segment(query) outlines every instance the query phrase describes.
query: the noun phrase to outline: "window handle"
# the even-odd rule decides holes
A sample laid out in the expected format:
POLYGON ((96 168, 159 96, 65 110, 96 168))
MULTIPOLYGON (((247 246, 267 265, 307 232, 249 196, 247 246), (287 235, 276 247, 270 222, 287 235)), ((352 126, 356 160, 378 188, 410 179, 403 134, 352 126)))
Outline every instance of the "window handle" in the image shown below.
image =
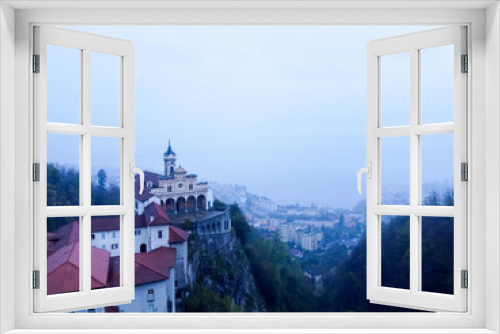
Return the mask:
POLYGON ((139 195, 140 194, 142 194, 144 189, 144 173, 141 169, 134 167, 134 163, 132 161, 129 163, 130 177, 132 179, 136 178, 135 177, 135 173, 139 174, 140 180, 139 179, 140 185, 139 195))
POLYGON ((361 185, 361 177, 363 173, 367 173, 367 179, 371 179, 372 174, 371 171, 371 162, 367 162, 367 167, 362 168, 358 171, 357 176, 357 188, 360 195, 362 194, 361 185))

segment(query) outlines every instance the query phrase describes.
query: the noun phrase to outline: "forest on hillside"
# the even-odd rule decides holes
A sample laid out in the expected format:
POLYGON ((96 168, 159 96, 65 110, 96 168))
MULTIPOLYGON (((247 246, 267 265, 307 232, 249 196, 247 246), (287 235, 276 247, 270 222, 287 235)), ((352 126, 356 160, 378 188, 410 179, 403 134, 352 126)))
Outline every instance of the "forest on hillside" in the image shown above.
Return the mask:
MULTIPOLYGON (((323 278, 323 287, 319 293, 314 288, 313 279, 306 276, 298 260, 288 254, 288 245, 280 241, 278 236, 266 237, 257 229, 250 227, 241 211, 236 205, 231 205, 232 223, 243 244, 257 284, 266 303, 266 310, 274 312, 407 312, 412 310, 373 304, 366 299, 366 237, 362 238, 350 255, 340 247, 334 247, 325 253, 322 259, 318 261, 331 266, 330 271, 323 278)), ((422 217, 422 291, 453 294, 453 233, 454 229, 453 218, 445 217, 422 217)), ((409 217, 401 216, 388 217, 382 225, 382 286, 409 289, 410 274, 409 259, 410 240, 409 233, 410 224, 409 217)), ((425 201, 425 205, 453 205, 453 192, 449 191, 443 195, 432 193, 425 201)))
MULTIPOLYGON (((55 164, 47 163, 47 206, 76 206, 80 205, 80 195, 79 190, 80 180, 80 176, 78 171, 72 168, 68 168, 55 164)), ((97 173, 97 181, 91 183, 91 205, 120 205, 120 189, 118 185, 114 184, 108 184, 106 170, 100 169, 97 173)), ((62 226, 74 220, 74 217, 66 218, 47 218, 47 232, 55 232, 62 226)))

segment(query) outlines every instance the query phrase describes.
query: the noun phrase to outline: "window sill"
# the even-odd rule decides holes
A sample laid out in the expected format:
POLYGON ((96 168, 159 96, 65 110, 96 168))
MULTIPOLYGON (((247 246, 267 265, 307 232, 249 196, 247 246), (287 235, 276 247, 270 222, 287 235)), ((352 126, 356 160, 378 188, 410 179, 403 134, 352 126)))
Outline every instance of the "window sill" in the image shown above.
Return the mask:
POLYGON ((485 329, 238 329, 191 329, 160 329, 156 330, 152 329, 146 330, 143 329, 139 330, 135 329, 127 330, 96 330, 68 329, 64 330, 60 329, 56 330, 22 329, 24 330, 10 330, 4 334, 96 334, 231 334, 235 333, 250 334, 280 334, 284 333, 291 334, 370 334, 377 334, 381 333, 386 334, 474 334, 487 334, 496 332, 485 329))

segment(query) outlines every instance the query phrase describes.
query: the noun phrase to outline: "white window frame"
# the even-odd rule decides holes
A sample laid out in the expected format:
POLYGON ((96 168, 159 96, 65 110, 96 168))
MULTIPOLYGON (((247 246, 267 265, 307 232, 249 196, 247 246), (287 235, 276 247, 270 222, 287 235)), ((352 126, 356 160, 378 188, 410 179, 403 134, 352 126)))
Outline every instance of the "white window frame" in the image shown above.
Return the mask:
POLYGON ((387 305, 409 305, 413 308, 424 310, 440 310, 464 312, 467 308, 466 302, 467 290, 461 288, 461 270, 467 270, 467 240, 466 236, 467 218, 467 182, 461 181, 460 172, 462 163, 467 163, 467 135, 466 128, 467 102, 466 98, 467 86, 467 73, 461 73, 461 55, 467 54, 466 27, 459 25, 429 30, 371 41, 367 48, 367 159, 372 177, 367 179, 367 296, 370 302, 387 305), (453 52, 454 116, 452 123, 421 124, 421 50, 445 45, 453 45, 453 52), (421 229, 422 219, 426 216, 453 217, 454 235, 453 295, 448 295, 422 291, 421 263, 421 229), (453 163, 454 206, 422 206, 422 185, 421 136, 425 135, 449 133, 454 134, 453 163), (382 215, 397 216, 408 216, 410 221, 410 261, 409 290, 381 286, 382 273, 381 242, 382 223, 381 219, 382 215), (384 70, 381 66, 381 57, 406 51, 410 54, 409 66, 410 70, 409 83, 409 109, 410 123, 405 126, 381 127, 381 76, 384 70), (382 140, 390 137, 409 138, 409 156, 410 163, 409 178, 410 201, 409 205, 382 205, 381 200, 382 190, 381 183, 382 169, 381 162, 382 140))
POLYGON ((9 1, 0 4, 0 97, 0 210, 0 263, 1 267, 0 286, 0 330, 4 332, 15 329, 17 333, 41 333, 38 329, 63 329, 66 334, 87 327, 89 333, 103 333, 111 329, 127 329, 129 333, 144 333, 146 327, 161 329, 165 332, 175 332, 175 328, 186 328, 198 333, 210 328, 215 332, 253 328, 255 332, 282 332, 287 328, 295 332, 323 332, 340 333, 342 328, 351 328, 350 333, 404 332, 419 333, 491 333, 500 331, 500 293, 499 228, 500 176, 498 170, 500 159, 499 111, 500 69, 500 13, 497 2, 447 1, 422 2, 412 1, 386 2, 382 1, 356 2, 333 1, 329 2, 254 2, 223 4, 213 1, 198 3, 155 2, 153 10, 150 2, 79 2, 72 4, 65 2, 24 2, 9 1), (73 25, 102 24, 142 25, 151 23, 168 25, 187 24, 257 24, 390 25, 411 25, 466 24, 469 28, 469 55, 471 56, 468 99, 469 107, 468 131, 472 134, 468 146, 471 153, 469 195, 473 194, 468 210, 470 225, 468 232, 472 240, 468 247, 470 276, 467 313, 409 314, 231 314, 226 315, 152 314, 148 315, 108 314, 92 315, 34 314, 31 285, 32 260, 28 261, 32 243, 31 230, 33 213, 28 208, 31 204, 32 184, 30 178, 32 130, 32 120, 30 60, 32 40, 31 32, 33 24, 73 25), (137 321, 143 321, 143 329, 135 331, 129 329, 137 327, 137 321), (121 6, 131 6, 143 10, 116 8, 121 6), (12 189, 16 189, 15 198, 11 199, 12 189), (115 10, 102 11, 107 5, 115 10), (27 9, 14 10, 11 6, 27 9))

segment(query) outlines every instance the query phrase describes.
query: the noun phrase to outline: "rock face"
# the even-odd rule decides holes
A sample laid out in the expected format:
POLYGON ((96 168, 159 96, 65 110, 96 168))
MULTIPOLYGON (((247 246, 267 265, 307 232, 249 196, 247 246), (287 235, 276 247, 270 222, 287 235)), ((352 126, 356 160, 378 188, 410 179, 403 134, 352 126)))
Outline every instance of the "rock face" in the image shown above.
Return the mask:
POLYGON ((192 283, 196 282, 217 292, 222 297, 229 297, 234 304, 238 306, 240 310, 247 312, 258 312, 265 311, 263 300, 256 286, 251 268, 250 263, 238 238, 234 233, 219 234, 199 236, 194 235, 189 244, 189 263, 190 279, 192 283))

